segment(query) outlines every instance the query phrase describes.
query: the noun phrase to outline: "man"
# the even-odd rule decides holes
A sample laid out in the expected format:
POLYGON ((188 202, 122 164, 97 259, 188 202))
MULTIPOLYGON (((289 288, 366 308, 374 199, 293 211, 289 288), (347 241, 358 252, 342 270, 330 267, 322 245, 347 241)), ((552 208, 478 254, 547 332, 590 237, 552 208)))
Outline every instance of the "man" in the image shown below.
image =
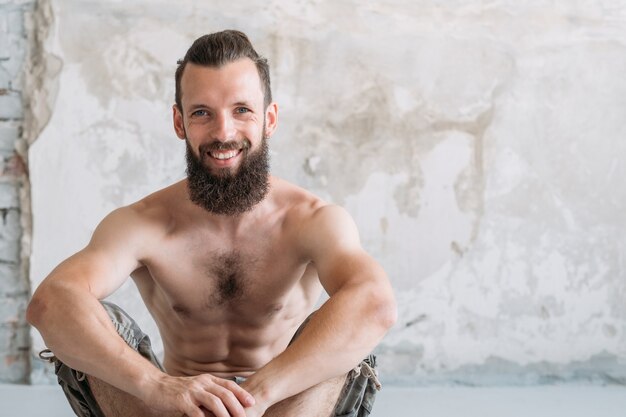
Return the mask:
POLYGON ((175 134, 187 143, 187 178, 130 205, 113 211, 98 225, 88 246, 59 265, 39 286, 27 310, 28 321, 38 328, 48 346, 60 382, 76 414, 82 416, 292 417, 365 416, 373 403, 372 386, 377 383, 372 355, 362 362, 397 319, 392 289, 383 270, 360 246, 357 229, 346 211, 268 173, 268 139, 277 128, 277 105, 271 101, 268 61, 260 57, 242 32, 226 31, 201 37, 195 41, 176 70, 176 102, 172 109, 175 134), (129 275, 133 278, 146 305, 158 325, 165 349, 163 366, 153 355, 148 338, 118 306, 100 301, 120 287, 129 275), (310 316, 323 287, 331 297, 310 316))

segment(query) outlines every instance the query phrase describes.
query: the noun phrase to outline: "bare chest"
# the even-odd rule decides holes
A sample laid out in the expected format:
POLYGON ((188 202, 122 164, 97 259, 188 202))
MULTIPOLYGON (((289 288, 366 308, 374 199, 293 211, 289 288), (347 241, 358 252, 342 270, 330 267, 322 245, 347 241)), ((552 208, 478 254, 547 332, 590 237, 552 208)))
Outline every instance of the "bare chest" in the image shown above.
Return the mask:
POLYGON ((147 305, 164 314, 174 313, 184 319, 208 322, 222 322, 244 318, 248 322, 255 319, 266 320, 277 314, 287 311, 294 305, 304 306, 309 303, 303 301, 314 295, 308 293, 312 274, 306 263, 299 259, 279 240, 259 239, 258 242, 242 242, 238 245, 216 245, 209 242, 199 245, 189 242, 169 242, 162 247, 163 253, 145 262, 146 272, 136 281, 147 305))
POLYGON ((271 285, 271 277, 275 276, 280 268, 272 268, 271 264, 262 261, 268 255, 251 251, 244 252, 237 250, 218 252, 208 254, 196 260, 198 278, 203 281, 207 291, 207 307, 214 306, 219 306, 230 303, 236 302, 252 295, 256 291, 261 291, 263 286, 261 281, 265 281, 265 285, 271 285), (259 277, 267 277, 263 280, 259 277))

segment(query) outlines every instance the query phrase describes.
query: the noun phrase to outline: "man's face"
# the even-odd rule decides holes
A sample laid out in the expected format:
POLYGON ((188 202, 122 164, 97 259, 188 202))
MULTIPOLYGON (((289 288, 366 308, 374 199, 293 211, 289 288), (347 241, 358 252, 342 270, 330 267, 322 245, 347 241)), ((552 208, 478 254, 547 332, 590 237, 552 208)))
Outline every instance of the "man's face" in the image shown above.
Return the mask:
POLYGON ((263 198, 267 190, 268 171, 267 138, 276 127, 276 105, 271 103, 266 110, 263 105, 264 96, 256 67, 250 59, 241 59, 218 68, 187 64, 181 80, 182 112, 174 105, 174 124, 177 135, 187 143, 187 159, 190 193, 193 201, 210 211, 221 214, 236 214, 246 211, 263 198), (225 203, 231 196, 235 197, 232 202, 225 203), (258 195, 257 191, 262 191, 262 195, 258 195))

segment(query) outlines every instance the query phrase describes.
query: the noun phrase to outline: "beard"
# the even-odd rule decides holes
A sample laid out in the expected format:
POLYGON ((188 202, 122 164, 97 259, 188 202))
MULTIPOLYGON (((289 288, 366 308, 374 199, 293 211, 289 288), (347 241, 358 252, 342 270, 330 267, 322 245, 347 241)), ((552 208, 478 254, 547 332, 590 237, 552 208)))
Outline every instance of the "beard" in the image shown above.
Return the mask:
POLYGON ((256 151, 250 152, 250 142, 246 139, 242 143, 230 142, 225 143, 217 142, 201 146, 199 150, 200 158, 195 155, 188 141, 186 140, 186 154, 188 186, 188 190, 191 201, 197 205, 214 214, 235 216, 247 212, 264 199, 269 189, 269 155, 267 137, 263 136, 260 148, 256 151), (239 167, 234 172, 229 168, 221 168, 214 173, 201 161, 209 150, 227 150, 229 149, 242 149, 242 160, 239 167))

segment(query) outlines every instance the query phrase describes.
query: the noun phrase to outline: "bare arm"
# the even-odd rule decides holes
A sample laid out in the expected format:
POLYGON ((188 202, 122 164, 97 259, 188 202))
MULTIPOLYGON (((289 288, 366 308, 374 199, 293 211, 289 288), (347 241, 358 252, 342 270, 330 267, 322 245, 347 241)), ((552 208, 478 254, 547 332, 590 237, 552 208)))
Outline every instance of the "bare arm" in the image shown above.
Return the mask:
POLYGON ((102 380, 149 403, 157 408, 185 413, 191 417, 205 416, 199 407, 203 406, 221 417, 244 416, 242 404, 250 406, 249 395, 239 388, 208 375, 191 378, 176 378, 166 375, 126 344, 116 331, 108 315, 99 301, 118 289, 131 273, 140 267, 148 244, 158 239, 160 231, 140 216, 136 210, 129 206, 112 212, 97 228, 87 247, 63 262, 44 280, 35 293, 27 310, 27 320, 39 330, 47 345, 61 361, 69 366, 102 380))
POLYGON ((128 392, 138 394, 142 381, 154 374, 153 367, 137 353, 127 347, 125 342, 118 336, 108 316, 99 301, 119 288, 131 272, 140 266, 132 236, 128 231, 132 226, 132 213, 128 213, 128 209, 120 209, 106 217, 96 230, 89 244, 85 248, 63 262, 44 280, 35 293, 27 311, 27 318, 41 333, 48 346, 58 358, 69 366, 100 378, 128 392))
POLYGON ((284 399, 301 392, 323 381, 345 374, 362 360, 380 341, 389 328, 396 322, 396 310, 394 296, 388 279, 381 267, 361 248, 357 229, 349 215, 341 207, 327 206, 317 210, 310 222, 303 226, 301 240, 304 252, 313 260, 322 284, 330 296, 329 300, 317 311, 296 341, 282 353, 246 381, 243 386, 256 397, 259 408, 268 407, 284 399))

